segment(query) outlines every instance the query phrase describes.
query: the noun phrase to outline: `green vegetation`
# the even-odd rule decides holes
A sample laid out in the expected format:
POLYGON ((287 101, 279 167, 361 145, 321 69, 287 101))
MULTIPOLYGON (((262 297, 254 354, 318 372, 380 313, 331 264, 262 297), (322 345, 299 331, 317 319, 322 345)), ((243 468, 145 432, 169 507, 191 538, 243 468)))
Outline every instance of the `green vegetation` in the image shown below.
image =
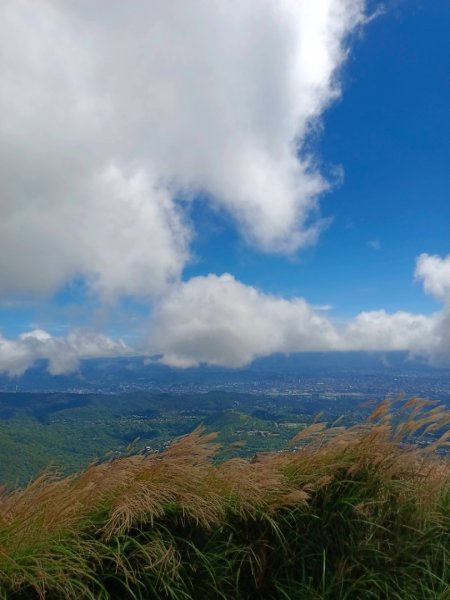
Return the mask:
POLYGON ((4 490, 0 500, 0 597, 5 600, 46 599, 221 599, 399 599, 446 599, 450 597, 450 461, 434 452, 449 443, 449 411, 414 398, 394 414, 388 401, 381 404, 364 424, 347 427, 314 423, 297 434, 285 452, 262 453, 250 459, 234 458, 219 463, 214 458, 218 449, 213 436, 198 429, 173 443, 161 453, 132 455, 93 465, 75 475, 63 478, 47 471, 22 489, 4 490), (437 434, 433 444, 421 448, 420 441, 431 432, 437 434))
MULTIPOLYGON (((252 456, 256 452, 282 449, 295 432, 306 422, 312 422, 313 412, 322 409, 314 402, 314 408, 296 398, 269 398, 262 396, 215 391, 210 393, 172 394, 141 392, 118 394, 25 393, 0 393, 0 482, 23 485, 50 465, 69 474, 84 468, 91 462, 108 454, 121 455, 133 441, 135 452, 144 451, 147 446, 153 451, 160 451, 172 440, 191 431, 204 422, 207 431, 220 431, 219 440, 225 447, 238 440, 246 442, 239 450, 240 455, 252 456)), ((350 411, 345 403, 332 407, 341 414, 350 411)), ((219 456, 228 457, 236 455, 236 449, 219 456)))

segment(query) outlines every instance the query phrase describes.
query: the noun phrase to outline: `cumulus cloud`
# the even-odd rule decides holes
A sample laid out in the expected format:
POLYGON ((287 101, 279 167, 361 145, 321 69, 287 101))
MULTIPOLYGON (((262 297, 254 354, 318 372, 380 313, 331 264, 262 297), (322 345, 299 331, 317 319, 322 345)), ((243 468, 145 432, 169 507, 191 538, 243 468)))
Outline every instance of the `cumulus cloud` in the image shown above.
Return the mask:
POLYGON ((393 313, 388 313, 384 310, 361 312, 348 324, 343 333, 346 348, 350 350, 365 350, 384 351, 407 350, 415 352, 431 350, 435 341, 434 331, 438 318, 435 314, 431 316, 400 311, 393 313))
POLYGON ((434 342, 430 354, 430 358, 432 362, 438 365, 450 365, 450 254, 443 258, 437 255, 429 255, 424 253, 419 256, 416 263, 415 278, 423 281, 425 291, 444 304, 443 309, 438 315, 433 332, 434 342))
POLYGON ((418 258, 416 263, 415 278, 423 281, 425 291, 439 300, 444 300, 450 305, 450 254, 443 258, 437 255, 430 255, 423 253, 418 258))
POLYGON ((339 336, 330 321, 300 298, 290 301, 263 293, 234 279, 230 274, 219 276, 214 275, 193 278, 174 289, 157 308, 153 316, 151 338, 155 345, 152 351, 164 353, 163 363, 184 367, 197 365, 202 362, 232 366, 242 366, 257 357, 277 352, 290 352, 302 350, 314 350, 335 349, 339 347, 339 336))
POLYGON ((187 367, 205 363, 232 366, 241 366, 258 357, 277 352, 364 350, 408 350, 414 352, 424 352, 437 357, 438 346, 443 344, 441 330, 444 324, 443 312, 428 316, 400 311, 390 314, 383 310, 363 312, 346 324, 336 323, 319 309, 310 305, 302 297, 289 300, 262 293, 253 287, 245 285, 227 274, 220 277, 213 275, 194 278, 176 287, 162 302, 153 315, 151 338, 154 345, 150 350, 163 353, 163 362, 173 366, 187 367))
POLYGON ((92 290, 108 300, 124 294, 155 297, 164 292, 168 284, 178 279, 189 255, 190 228, 177 197, 189 198, 199 189, 236 218, 247 238, 267 251, 292 251, 315 240, 321 228, 320 220, 312 221, 320 192, 327 186, 310 157, 297 157, 310 127, 339 92, 336 73, 346 56, 346 37, 363 19, 363 0, 324 0, 320 2, 280 0, 213 0, 122 2, 82 1, 30 0, 5 0, 0 3, 0 177, 2 181, 0 232, 0 295, 15 293, 51 294, 76 275, 85 278, 92 290))
POLYGON ((6 373, 12 376, 19 376, 41 359, 48 361, 48 370, 53 376, 72 372, 77 370, 80 358, 88 358, 124 355, 132 352, 130 347, 121 340, 114 340, 101 334, 73 330, 67 337, 55 337, 43 330, 37 329, 20 335, 16 340, 9 340, 0 335, 0 373, 6 373))
MULTIPOLYGON (((404 311, 388 313, 384 310, 362 312, 346 323, 335 320, 328 313, 328 307, 310 305, 304 298, 287 299, 264 293, 256 288, 237 281, 230 273, 219 276, 210 274, 174 284, 155 306, 146 342, 139 342, 141 352, 162 355, 161 362, 174 367, 193 367, 203 363, 239 368, 257 358, 275 353, 289 353, 305 351, 388 351, 403 350, 428 356, 431 363, 440 366, 449 364, 450 350, 450 303, 445 299, 442 309, 430 315, 416 314, 404 311)), ((76 329, 63 337, 54 337, 41 330, 33 330, 12 341, 0 336, 0 371, 19 376, 39 359, 47 359, 50 373, 60 374, 76 370, 81 358, 116 356, 139 353, 137 349, 103 335, 76 329)), ((417 262, 422 266, 425 290, 427 282, 436 286, 436 272, 444 273, 443 280, 437 278, 445 289, 445 258, 425 263, 423 258, 417 262)), ((439 296, 442 288, 437 286, 439 296)))
MULTIPOLYGON (((154 304, 149 351, 162 354, 166 363, 185 367, 202 362, 238 366, 264 354, 305 350, 402 349, 427 352, 433 357, 448 356, 450 348, 450 257, 420 255, 415 277, 423 282, 425 290, 444 304, 443 309, 430 316, 400 312, 389 314, 382 310, 362 313, 346 324, 337 323, 322 309, 313 307, 302 298, 288 300, 268 295, 227 275, 200 277, 181 282, 196 224, 189 223, 187 205, 197 193, 234 217, 244 237, 263 251, 290 253, 315 241, 322 227, 317 202, 327 185, 312 156, 305 155, 306 140, 328 105, 339 95, 339 70, 348 53, 347 38, 364 20, 364 0, 234 0, 144 1, 133 3, 97 0, 40 0, 0 1, 0 181, 0 299, 51 295, 76 277, 87 283, 88 291, 107 303, 128 295, 154 304)), ((18 375, 39 359, 48 359, 50 372, 57 374, 76 369, 80 358, 124 354, 133 351, 122 342, 79 330, 59 338, 37 329, 11 341, 0 336, 0 371, 18 375)), ((377 250, 376 239, 368 243, 377 250)))

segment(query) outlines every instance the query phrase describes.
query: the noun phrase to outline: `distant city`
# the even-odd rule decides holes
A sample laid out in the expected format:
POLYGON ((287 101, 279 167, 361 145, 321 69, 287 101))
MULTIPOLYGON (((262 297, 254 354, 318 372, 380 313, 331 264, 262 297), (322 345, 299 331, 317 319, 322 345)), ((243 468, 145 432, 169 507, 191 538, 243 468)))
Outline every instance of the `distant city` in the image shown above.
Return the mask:
MULTIPOLYGON (((389 396, 393 402, 391 413, 395 416, 404 399, 414 396, 430 399, 450 407, 450 369, 434 368, 419 359, 412 360, 406 353, 310 353, 287 356, 278 355, 258 360, 245 368, 235 369, 208 367, 173 369, 145 357, 86 360, 81 362, 79 370, 71 375, 50 376, 43 361, 19 378, 0 378, 0 482, 23 483, 51 464, 67 473, 86 467, 92 460, 103 460, 129 452, 130 443, 133 452, 160 452, 174 439, 191 431, 200 425, 219 434, 223 459, 235 455, 251 457, 260 451, 277 451, 285 449, 294 435, 317 418, 330 425, 338 419, 343 426, 353 426, 365 420, 375 404, 389 396)), ((416 440, 426 445, 441 435, 438 431, 416 440)))
POLYGON ((389 395, 417 395, 444 401, 450 400, 450 368, 434 368, 424 360, 412 358, 405 352, 383 353, 379 352, 298 353, 290 356, 276 355, 255 361, 245 368, 234 369, 207 366, 185 369, 175 369, 159 364, 156 360, 143 357, 81 360, 79 370, 71 375, 53 376, 48 373, 46 363, 42 361, 19 377, 13 378, 6 376, 0 376, 0 392, 54 392, 115 394, 136 391, 163 392, 180 394, 191 393, 202 393, 215 390, 253 394, 298 396, 310 401, 324 399, 332 401, 343 396, 363 400, 370 398, 381 399, 389 395))

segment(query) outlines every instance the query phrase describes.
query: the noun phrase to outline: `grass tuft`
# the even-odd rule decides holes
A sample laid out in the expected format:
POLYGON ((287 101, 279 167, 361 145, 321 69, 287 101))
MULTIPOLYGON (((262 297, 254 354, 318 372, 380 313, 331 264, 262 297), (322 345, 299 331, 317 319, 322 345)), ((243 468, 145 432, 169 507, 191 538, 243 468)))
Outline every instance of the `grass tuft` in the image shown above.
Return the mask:
POLYGON ((0 491, 0 599, 174 599, 375 599, 442 599, 450 597, 450 460, 439 453, 450 444, 450 413, 444 406, 414 397, 406 402, 386 400, 374 409, 367 422, 350 428, 316 422, 296 435, 285 452, 259 454, 251 460, 235 458, 219 464, 213 459, 219 446, 200 427, 159 454, 129 456, 93 465, 75 475, 66 478, 48 469, 23 489, 0 491))

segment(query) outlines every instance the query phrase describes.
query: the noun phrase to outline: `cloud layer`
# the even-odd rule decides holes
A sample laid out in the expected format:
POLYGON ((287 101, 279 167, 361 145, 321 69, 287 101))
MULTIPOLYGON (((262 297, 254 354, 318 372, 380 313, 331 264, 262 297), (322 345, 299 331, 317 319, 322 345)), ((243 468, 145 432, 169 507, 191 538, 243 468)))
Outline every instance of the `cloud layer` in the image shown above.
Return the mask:
POLYGON ((336 322, 324 315, 322 311, 315 309, 302 298, 296 298, 289 300, 265 294, 250 286, 244 285, 227 274, 220 277, 214 275, 194 278, 172 290, 154 313, 150 338, 152 342, 151 351, 164 353, 163 362, 173 366, 194 366, 204 363, 232 366, 241 366, 258 357, 280 352, 364 350, 407 350, 413 352, 424 352, 433 357, 440 355, 440 332, 444 329, 445 311, 429 316, 401 311, 390 314, 383 310, 360 313, 348 323, 344 324, 336 322))
MULTIPOLYGON (((430 315, 417 314, 401 311, 391 313, 381 310, 360 313, 346 324, 327 317, 326 311, 312 306, 303 298, 286 299, 264 293, 235 279, 231 274, 219 276, 211 274, 205 277, 195 277, 186 282, 175 285, 155 306, 146 340, 140 340, 140 348, 132 348, 120 340, 116 341, 102 335, 76 330, 63 337, 54 337, 39 329, 22 335, 16 340, 8 340, 0 336, 0 371, 19 376, 39 359, 48 359, 50 373, 59 374, 77 370, 80 358, 128 355, 134 353, 161 354, 161 362, 171 366, 185 368, 204 364, 240 367, 257 358, 275 353, 289 353, 305 351, 388 351, 403 350, 427 356, 432 364, 440 366, 449 365, 450 349, 450 297, 445 295, 442 309, 430 315)), ((422 254, 417 261, 416 277, 423 279, 425 290, 442 297, 441 291, 450 289, 447 267, 450 255, 444 258, 422 254)))
POLYGON ((6 373, 12 376, 20 376, 40 359, 45 359, 48 363, 48 371, 54 375, 69 373, 77 370, 80 358, 90 358, 125 355, 131 353, 131 349, 122 340, 116 341, 104 335, 74 330, 64 337, 54 337, 42 330, 34 330, 21 335, 15 340, 9 340, 0 335, 0 373, 6 373))

